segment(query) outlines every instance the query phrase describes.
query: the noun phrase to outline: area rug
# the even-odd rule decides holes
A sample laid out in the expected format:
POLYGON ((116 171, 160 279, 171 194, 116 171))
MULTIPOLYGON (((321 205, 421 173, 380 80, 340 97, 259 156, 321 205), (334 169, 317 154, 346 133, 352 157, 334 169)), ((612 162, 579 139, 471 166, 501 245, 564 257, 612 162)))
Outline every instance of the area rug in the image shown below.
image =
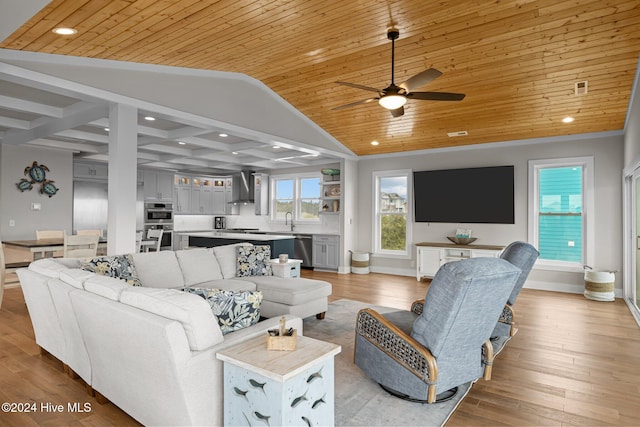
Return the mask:
POLYGON ((387 313, 399 310, 393 308, 383 307, 344 299, 330 303, 324 320, 317 320, 315 317, 304 319, 304 335, 321 340, 341 345, 343 350, 335 357, 335 426, 443 426, 470 390, 473 383, 468 383, 460 387, 458 393, 453 399, 440 403, 428 404, 414 403, 391 396, 362 372, 353 362, 356 313, 363 308, 370 307, 381 313, 387 313))

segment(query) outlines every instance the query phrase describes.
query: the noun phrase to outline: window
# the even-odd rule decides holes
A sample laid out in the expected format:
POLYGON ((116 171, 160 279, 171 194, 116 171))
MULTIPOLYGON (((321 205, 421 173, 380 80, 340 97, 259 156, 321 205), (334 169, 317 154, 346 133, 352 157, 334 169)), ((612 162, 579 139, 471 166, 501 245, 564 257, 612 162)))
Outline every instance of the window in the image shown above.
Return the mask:
POLYGON ((290 212, 292 217, 295 221, 310 222, 319 222, 321 187, 321 176, 318 174, 307 175, 285 176, 271 176, 272 200, 271 219, 275 221, 284 221, 287 212, 290 212))
POLYGON ((583 269, 584 264, 591 264, 591 246, 593 231, 593 157, 529 161, 529 240, 540 252, 539 264, 553 269, 583 269))
POLYGON ((374 240, 374 253, 395 256, 410 257, 410 250, 409 240, 411 222, 409 215, 409 198, 411 186, 411 170, 375 172, 374 177, 374 240))

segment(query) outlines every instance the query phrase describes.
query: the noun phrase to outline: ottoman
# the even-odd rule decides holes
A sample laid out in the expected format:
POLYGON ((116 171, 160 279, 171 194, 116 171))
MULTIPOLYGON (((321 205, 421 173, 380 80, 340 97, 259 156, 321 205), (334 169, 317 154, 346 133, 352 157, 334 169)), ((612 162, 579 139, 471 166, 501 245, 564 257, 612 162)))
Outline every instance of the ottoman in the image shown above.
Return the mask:
POLYGON ((288 314, 292 314, 302 318, 314 315, 319 319, 323 319, 328 306, 328 297, 332 291, 332 285, 328 282, 319 280, 300 278, 285 278, 274 276, 253 276, 243 278, 256 284, 256 289, 263 293, 263 301, 260 308, 261 316, 268 318, 288 314))

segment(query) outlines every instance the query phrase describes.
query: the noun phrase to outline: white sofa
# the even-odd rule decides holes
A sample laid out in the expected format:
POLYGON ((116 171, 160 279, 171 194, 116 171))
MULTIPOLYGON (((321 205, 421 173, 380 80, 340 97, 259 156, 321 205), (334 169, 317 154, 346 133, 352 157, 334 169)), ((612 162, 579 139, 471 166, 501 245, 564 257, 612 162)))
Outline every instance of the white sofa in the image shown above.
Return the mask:
POLYGON ((233 252, 231 248, 220 247, 217 255, 212 248, 181 251, 167 251, 132 255, 142 286, 134 287, 119 279, 99 275, 80 269, 81 261, 76 259, 45 259, 36 261, 18 273, 29 311, 38 345, 62 361, 66 368, 76 373, 95 390, 145 425, 218 425, 222 423, 222 366, 214 354, 221 349, 266 332, 277 325, 281 314, 286 314, 288 327, 294 327, 302 334, 302 319, 291 312, 296 310, 304 315, 318 314, 318 307, 326 311, 326 296, 318 296, 330 290, 330 283, 304 279, 285 279, 268 276, 236 278, 231 276, 233 252), (186 286, 219 288, 229 290, 262 290, 264 297, 260 312, 271 318, 224 336, 208 303, 199 296, 169 288, 181 288, 186 286), (296 284, 305 291, 292 292, 296 284), (319 286, 325 291, 314 290, 312 285, 319 286))

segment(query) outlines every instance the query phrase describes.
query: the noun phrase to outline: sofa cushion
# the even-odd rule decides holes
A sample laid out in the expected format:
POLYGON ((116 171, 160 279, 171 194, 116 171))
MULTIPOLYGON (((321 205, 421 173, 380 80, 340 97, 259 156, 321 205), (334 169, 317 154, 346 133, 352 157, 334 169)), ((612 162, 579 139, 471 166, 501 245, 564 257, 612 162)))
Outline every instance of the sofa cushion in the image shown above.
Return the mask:
POLYGON ((75 269, 68 269, 60 272, 60 280, 76 288, 80 289, 84 289, 84 282, 88 279, 95 276, 93 272, 73 268, 75 269))
POLYGON ((141 286, 133 260, 132 255, 128 254, 127 255, 105 256, 100 256, 92 258, 88 258, 83 260, 81 265, 81 269, 98 274, 119 279, 124 281, 133 286, 141 286))
POLYGON ((180 288, 184 287, 184 281, 181 268, 174 251, 160 251, 158 252, 138 253, 132 254, 136 270, 142 286, 156 288, 180 288))
POLYGON ((203 350, 223 341, 222 333, 215 318, 212 314, 210 306, 203 299, 191 294, 170 289, 157 289, 141 287, 131 287, 121 292, 120 301, 125 304, 180 322, 184 329, 191 350, 196 351, 203 350))
POLYGON ((223 278, 218 262, 215 257, 212 248, 199 248, 195 249, 181 250, 175 252, 182 272, 185 286, 192 286, 201 283, 221 279, 223 278))
POLYGON ((220 267, 224 279, 230 279, 236 277, 236 271, 237 267, 236 263, 237 257, 236 248, 239 246, 252 246, 252 244, 244 242, 245 243, 238 243, 229 245, 217 246, 213 248, 217 260, 220 267))
POLYGON ((217 289, 193 288, 184 288, 185 292, 194 294, 203 298, 209 303, 212 312, 216 317, 223 335, 253 325, 259 321, 260 317, 260 307, 263 297, 262 293, 258 291, 242 291, 236 292, 217 289))
POLYGON ((30 263, 28 269, 35 272, 51 278, 59 278, 61 272, 69 268, 65 264, 61 263, 56 260, 49 258, 43 258, 30 263))
POLYGON ((272 274, 271 266, 269 263, 271 252, 270 246, 266 245, 258 245, 249 247, 240 246, 236 248, 237 254, 237 266, 236 277, 257 276, 271 276, 272 274))
POLYGON ((242 278, 234 278, 232 279, 226 279, 216 280, 200 283, 196 285, 188 287, 198 288, 217 289, 232 291, 256 291, 256 284, 251 281, 245 280, 240 279, 242 278))
POLYGON ((124 281, 116 278, 89 273, 93 275, 84 282, 84 289, 87 291, 101 296, 115 301, 119 301, 122 291, 132 287, 124 281))
POLYGON ((262 292, 265 300, 279 303, 291 306, 305 303, 316 299, 325 298, 330 295, 332 291, 332 285, 328 282, 319 280, 298 278, 283 278, 275 276, 256 276, 248 279, 255 283, 258 290, 262 292))

